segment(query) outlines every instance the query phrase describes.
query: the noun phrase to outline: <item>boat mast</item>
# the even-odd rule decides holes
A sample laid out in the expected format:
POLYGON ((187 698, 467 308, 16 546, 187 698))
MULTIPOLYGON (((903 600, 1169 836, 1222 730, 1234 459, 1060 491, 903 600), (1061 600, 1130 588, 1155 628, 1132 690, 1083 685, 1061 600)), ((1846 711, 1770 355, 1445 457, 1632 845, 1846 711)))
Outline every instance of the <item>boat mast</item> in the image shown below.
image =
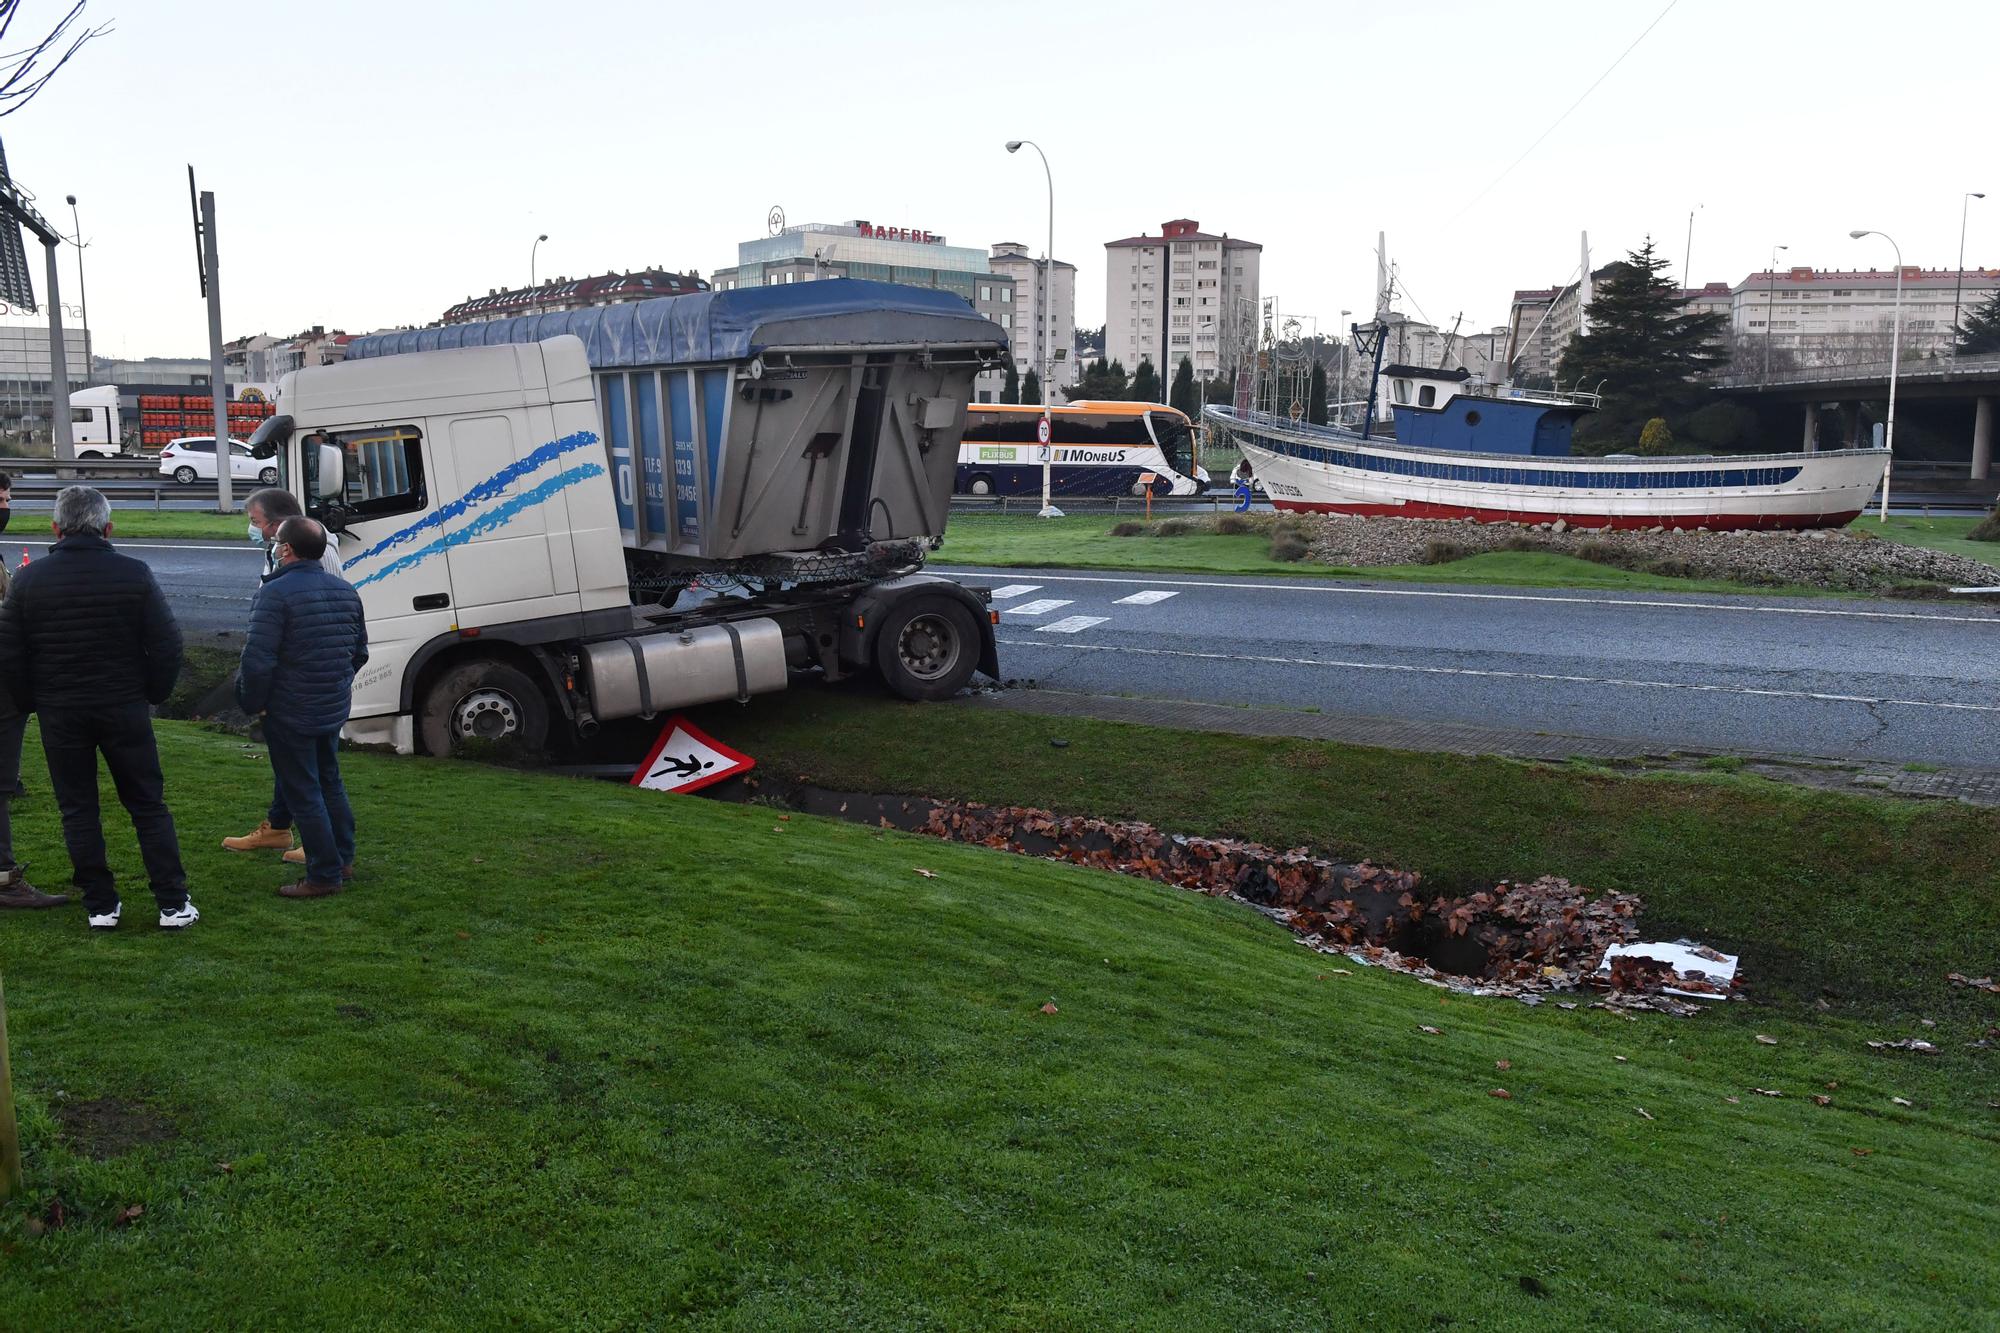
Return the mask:
POLYGON ((1372 367, 1361 435, 1364 440, 1371 438, 1378 401, 1383 349, 1386 341, 1387 319, 1391 299, 1389 266, 1386 253, 1386 232, 1378 232, 1377 300, 1373 331, 1372 348, 1357 329, 1356 336, 1363 349, 1372 353, 1372 367))

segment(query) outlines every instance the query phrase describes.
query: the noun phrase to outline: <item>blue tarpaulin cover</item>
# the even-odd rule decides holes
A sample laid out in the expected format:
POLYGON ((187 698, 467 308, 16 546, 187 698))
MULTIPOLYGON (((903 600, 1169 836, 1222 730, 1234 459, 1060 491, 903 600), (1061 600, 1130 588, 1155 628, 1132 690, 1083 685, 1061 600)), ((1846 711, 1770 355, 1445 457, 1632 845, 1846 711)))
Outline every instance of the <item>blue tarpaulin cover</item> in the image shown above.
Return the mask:
POLYGON ((569 333, 582 339, 592 368, 746 361, 773 346, 821 345, 908 346, 944 343, 1005 348, 1006 335, 956 294, 941 290, 859 280, 843 279, 779 286, 671 296, 630 303, 361 336, 347 344, 347 359, 500 344, 538 342, 569 333))

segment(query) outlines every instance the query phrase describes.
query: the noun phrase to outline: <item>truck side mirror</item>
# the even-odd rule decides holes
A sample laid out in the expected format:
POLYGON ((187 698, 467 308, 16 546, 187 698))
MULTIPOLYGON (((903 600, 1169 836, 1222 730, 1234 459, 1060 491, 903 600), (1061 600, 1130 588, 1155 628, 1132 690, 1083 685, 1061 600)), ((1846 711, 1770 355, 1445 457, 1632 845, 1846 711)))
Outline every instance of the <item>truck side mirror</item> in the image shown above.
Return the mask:
POLYGON ((319 499, 336 499, 344 495, 345 489, 344 466, 344 453, 338 446, 322 444, 318 448, 317 471, 315 493, 319 499))

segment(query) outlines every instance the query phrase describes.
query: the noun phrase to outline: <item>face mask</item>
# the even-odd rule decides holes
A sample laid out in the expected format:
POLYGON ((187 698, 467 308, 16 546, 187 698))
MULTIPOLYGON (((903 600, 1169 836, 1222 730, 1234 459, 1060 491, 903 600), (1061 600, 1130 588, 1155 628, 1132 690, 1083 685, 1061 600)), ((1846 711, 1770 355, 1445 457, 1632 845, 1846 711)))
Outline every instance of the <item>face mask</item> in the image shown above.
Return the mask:
POLYGON ((251 522, 248 526, 248 537, 252 542, 263 544, 266 540, 260 526, 251 522))
POLYGON ((4 532, 11 517, 11 509, 0 505, 0 532, 4 532))

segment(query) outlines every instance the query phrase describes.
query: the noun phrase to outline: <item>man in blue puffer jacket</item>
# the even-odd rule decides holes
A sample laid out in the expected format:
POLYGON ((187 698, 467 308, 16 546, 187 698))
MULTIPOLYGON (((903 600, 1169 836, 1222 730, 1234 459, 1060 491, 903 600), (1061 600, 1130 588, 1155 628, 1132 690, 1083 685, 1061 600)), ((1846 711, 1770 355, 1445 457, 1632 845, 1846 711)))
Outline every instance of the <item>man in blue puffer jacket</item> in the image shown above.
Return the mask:
POLYGON ((339 772, 337 749, 340 731, 349 716, 353 676, 369 658, 361 599, 350 584, 320 567, 327 534, 317 521, 298 515, 282 522, 276 535, 277 568, 265 578, 254 602, 238 678, 238 701, 248 714, 263 715, 267 753, 303 842, 307 861, 306 879, 279 888, 281 896, 314 899, 339 892, 352 873, 355 845, 354 819, 339 772))

